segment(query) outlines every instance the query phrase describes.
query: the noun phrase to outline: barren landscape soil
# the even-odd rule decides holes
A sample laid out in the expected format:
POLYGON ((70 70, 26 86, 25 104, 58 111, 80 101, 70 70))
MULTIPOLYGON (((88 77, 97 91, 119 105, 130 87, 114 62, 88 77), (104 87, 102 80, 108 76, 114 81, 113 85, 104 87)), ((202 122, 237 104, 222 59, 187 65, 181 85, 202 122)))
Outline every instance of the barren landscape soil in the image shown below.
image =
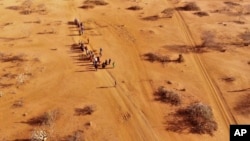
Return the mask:
POLYGON ((250 29, 250 0, 244 0, 147 0, 8 0, 0 0, 0 137, 0 141, 29 141, 36 131, 45 131, 47 135, 47 140, 54 141, 182 141, 229 141, 229 124, 250 124, 250 29), (179 110, 195 102, 199 102, 210 106, 218 128, 211 134, 195 133, 174 114, 179 110), (154 93, 160 86, 179 95, 182 101, 180 105, 175 105, 157 100, 154 93), (101 63, 110 58, 112 63, 103 68, 99 67, 96 71, 91 61, 86 58, 86 54, 79 46, 80 41, 97 56, 102 47, 101 63), (74 23, 75 18, 82 22, 84 27, 83 35, 79 35, 79 30, 74 23), (180 54, 183 61, 178 60, 180 54))

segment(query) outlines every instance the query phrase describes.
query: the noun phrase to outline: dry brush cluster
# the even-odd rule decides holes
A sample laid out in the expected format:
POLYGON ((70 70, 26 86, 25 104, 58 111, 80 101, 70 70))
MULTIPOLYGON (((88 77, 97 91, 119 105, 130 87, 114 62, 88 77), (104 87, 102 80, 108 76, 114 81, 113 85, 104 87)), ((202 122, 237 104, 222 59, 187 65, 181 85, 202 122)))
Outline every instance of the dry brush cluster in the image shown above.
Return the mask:
MULTIPOLYGON (((189 133, 208 134, 213 135, 213 134, 218 128, 218 126, 214 119, 212 108, 209 106, 200 102, 195 102, 183 108, 183 107, 177 109, 172 115, 173 119, 168 120, 166 123, 166 129, 170 131, 182 133, 185 132, 189 133)), ((165 103, 170 103, 171 105, 180 106, 182 103, 182 96, 172 91, 166 90, 166 88, 162 86, 161 86, 155 91, 154 95, 157 97, 155 98, 157 101, 161 101, 165 103)))
POLYGON ((166 90, 165 87, 162 86, 158 88, 157 91, 156 90, 154 95, 157 97, 155 99, 159 101, 161 101, 165 103, 170 103, 172 105, 180 105, 181 103, 181 99, 180 95, 172 91, 166 90))
POLYGON ((83 4, 80 8, 85 9, 91 9, 95 7, 96 6, 104 6, 109 4, 105 1, 103 0, 85 0, 83 4))
POLYGON ((144 60, 146 60, 150 62, 162 62, 160 63, 175 62, 180 63, 184 62, 184 59, 182 55, 180 53, 178 57, 179 58, 173 59, 175 60, 171 60, 168 56, 164 55, 162 55, 154 53, 145 53, 143 56, 144 60))
POLYGON ((26 0, 23 2, 18 6, 13 6, 7 7, 7 9, 16 10, 20 12, 20 14, 28 15, 32 13, 45 14, 47 14, 47 9, 45 5, 46 4, 41 4, 35 5, 32 0, 26 0))

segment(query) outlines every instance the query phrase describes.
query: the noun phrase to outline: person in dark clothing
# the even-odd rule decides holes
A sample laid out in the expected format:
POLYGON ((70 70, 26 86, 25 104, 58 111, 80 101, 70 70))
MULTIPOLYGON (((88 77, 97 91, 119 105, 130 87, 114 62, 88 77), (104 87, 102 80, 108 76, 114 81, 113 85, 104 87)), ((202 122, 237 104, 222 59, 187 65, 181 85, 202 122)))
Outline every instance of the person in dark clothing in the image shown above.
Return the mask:
POLYGON ((111 62, 111 59, 109 57, 108 64, 112 63, 111 62))

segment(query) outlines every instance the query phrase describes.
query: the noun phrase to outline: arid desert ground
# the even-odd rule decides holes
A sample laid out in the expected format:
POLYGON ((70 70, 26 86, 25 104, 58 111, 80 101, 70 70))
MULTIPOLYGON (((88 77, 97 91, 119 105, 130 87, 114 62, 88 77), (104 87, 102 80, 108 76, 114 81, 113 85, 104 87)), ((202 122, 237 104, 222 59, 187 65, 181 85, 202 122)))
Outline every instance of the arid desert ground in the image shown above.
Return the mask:
POLYGON ((250 124, 250 0, 45 0, 0 0, 0 137, 0 141, 28 141, 37 139, 51 141, 184 141, 229 141, 229 124, 250 124), (100 59, 101 63, 110 58, 112 62, 104 68, 100 65, 96 71, 87 54, 79 46, 80 41, 100 59), (79 29, 73 19, 78 19, 83 25, 83 35, 79 35, 79 29), (102 55, 98 54, 102 47, 102 55))

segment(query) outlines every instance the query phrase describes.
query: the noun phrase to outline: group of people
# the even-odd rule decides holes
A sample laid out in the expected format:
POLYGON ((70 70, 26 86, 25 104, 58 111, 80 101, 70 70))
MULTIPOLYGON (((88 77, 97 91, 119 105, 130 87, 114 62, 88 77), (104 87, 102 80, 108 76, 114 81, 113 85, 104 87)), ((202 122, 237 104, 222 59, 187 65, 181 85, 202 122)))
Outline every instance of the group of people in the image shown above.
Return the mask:
POLYGON ((74 22, 75 24, 75 26, 76 24, 79 30, 79 34, 80 36, 83 35, 84 27, 83 23, 79 21, 79 20, 75 18, 74 22))
MULTIPOLYGON (((82 53, 87 53, 85 54, 90 61, 93 62, 93 65, 96 71, 99 67, 100 65, 103 70, 107 66, 111 64, 111 58, 104 60, 106 61, 101 62, 101 59, 103 50, 101 47, 99 51, 99 56, 95 55, 94 51, 88 49, 88 48, 81 40, 79 43, 79 48, 81 49, 82 53)), ((83 26, 82 22, 79 22, 76 18, 74 21, 78 28, 79 28, 79 32, 81 36, 83 33, 83 26)), ((115 67, 115 63, 113 60, 112 64, 113 68, 115 67)), ((89 43, 89 39, 87 39, 87 43, 89 43)))

